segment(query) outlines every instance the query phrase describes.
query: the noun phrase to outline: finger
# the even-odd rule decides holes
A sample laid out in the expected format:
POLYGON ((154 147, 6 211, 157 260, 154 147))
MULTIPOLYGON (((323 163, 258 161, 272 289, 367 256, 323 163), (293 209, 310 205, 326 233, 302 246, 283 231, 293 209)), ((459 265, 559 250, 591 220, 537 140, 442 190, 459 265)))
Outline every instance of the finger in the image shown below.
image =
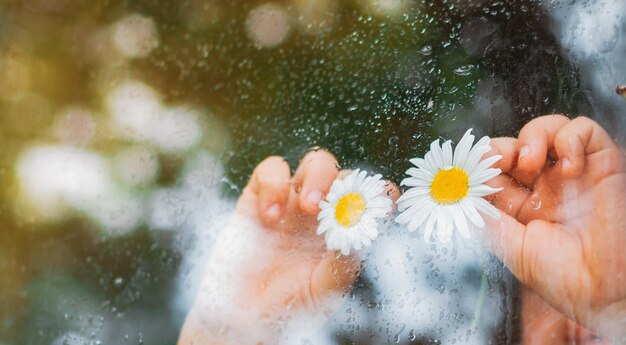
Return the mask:
POLYGON ((336 179, 342 180, 348 176, 353 171, 350 169, 344 169, 340 170, 336 177, 336 179))
POLYGON ((334 292, 343 291, 348 291, 354 282, 358 275, 360 267, 358 259, 354 256, 348 256, 340 255, 338 251, 329 251, 324 254, 322 259, 314 270, 311 279, 311 292, 313 297, 317 300, 334 292))
POLYGON ((399 188, 398 188, 396 184, 388 180, 385 185, 384 195, 388 197, 392 200, 392 212, 398 211, 397 210, 397 205, 396 203, 401 194, 401 192, 399 188))
POLYGON ((499 155, 499 156, 503 157, 493 165, 492 168, 497 168, 501 169, 502 173, 508 173, 516 166, 518 154, 518 146, 517 139, 513 138, 505 137, 498 138, 492 138, 490 145, 492 148, 492 150, 486 153, 482 158, 483 161, 491 157, 499 155))
POLYGON ((562 166, 561 166, 564 177, 569 178, 574 178, 579 176, 583 171, 585 164, 585 157, 604 150, 611 149, 617 149, 617 146, 603 128, 599 126, 596 122, 586 117, 578 117, 565 125, 557 134, 555 138, 555 149, 562 166))
POLYGON ((566 306, 574 301, 565 301, 561 294, 570 287, 580 285, 576 280, 582 272, 574 272, 562 269, 565 267, 585 267, 581 260, 582 254, 574 236, 558 225, 541 220, 532 220, 526 227, 509 215, 501 213, 500 220, 486 219, 486 228, 484 234, 487 246, 507 267, 520 282, 531 289, 562 312, 566 306))
POLYGON ((530 173, 537 173, 544 167, 549 152, 554 149, 554 140, 558 132, 570 121, 566 116, 560 115, 548 115, 532 120, 522 128, 519 135, 518 144, 520 148, 517 168, 522 171, 530 173))
POLYGON ((502 173, 507 174, 511 177, 518 183, 523 186, 528 187, 532 186, 537 176, 536 172, 529 172, 518 169, 517 166, 519 154, 519 146, 518 139, 505 137, 506 138, 493 138, 491 144, 492 150, 484 156, 483 160, 496 155, 502 156, 502 159, 493 165, 493 168, 498 168, 502 170, 502 173))
POLYGON ((258 196, 258 211, 262 219, 266 222, 275 222, 279 220, 286 209, 286 204, 288 200, 290 189, 290 169, 288 163, 281 157, 273 156, 267 158, 256 167, 249 182, 248 187, 252 192, 258 196))
POLYGON ((519 213, 524 203, 530 194, 530 191, 525 187, 521 185, 508 175, 503 175, 498 176, 491 180, 485 183, 488 186, 494 188, 503 188, 500 192, 486 196, 485 198, 495 206, 502 211, 515 218, 519 213))
POLYGON ((313 215, 319 213, 319 203, 328 191, 338 172, 338 164, 336 158, 330 152, 323 150, 312 151, 305 155, 296 171, 294 175, 294 181, 297 190, 301 191, 298 200, 300 209, 306 214, 313 215))

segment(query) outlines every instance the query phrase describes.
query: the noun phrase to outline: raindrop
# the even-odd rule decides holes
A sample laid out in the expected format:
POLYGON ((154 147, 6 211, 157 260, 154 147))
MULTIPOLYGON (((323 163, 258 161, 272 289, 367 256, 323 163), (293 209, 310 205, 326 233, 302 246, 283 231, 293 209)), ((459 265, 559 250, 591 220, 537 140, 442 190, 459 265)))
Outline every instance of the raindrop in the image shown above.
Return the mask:
POLYGON ((423 47, 419 50, 419 53, 425 56, 431 55, 432 51, 432 46, 428 45, 427 45, 423 47))
POLYGON ((534 201, 532 202, 534 206, 533 208, 534 210, 538 210, 540 209, 542 205, 542 201, 540 200, 539 200, 535 203, 534 201))
POLYGON ((121 277, 116 277, 113 283, 116 288, 120 288, 124 283, 124 279, 121 277))
POLYGON ((467 65, 461 66, 454 70, 454 73, 461 76, 466 76, 470 75, 471 71, 474 67, 473 65, 469 64, 467 65))

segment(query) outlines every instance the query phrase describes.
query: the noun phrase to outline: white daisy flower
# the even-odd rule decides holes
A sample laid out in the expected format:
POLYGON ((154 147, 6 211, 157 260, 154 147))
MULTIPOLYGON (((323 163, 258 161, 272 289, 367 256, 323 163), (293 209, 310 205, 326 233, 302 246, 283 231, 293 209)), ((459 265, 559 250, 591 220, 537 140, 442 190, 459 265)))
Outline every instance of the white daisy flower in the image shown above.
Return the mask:
POLYGON ((489 168, 503 157, 496 155, 481 161, 482 156, 491 150, 489 137, 483 137, 472 147, 474 137, 469 129, 457 145, 453 154, 451 142, 446 140, 441 147, 438 140, 434 141, 424 159, 418 158, 409 160, 417 167, 410 168, 406 173, 411 176, 406 178, 400 184, 411 187, 398 200, 398 209, 401 213, 396 219, 396 223, 407 224, 410 231, 423 229, 425 241, 429 241, 435 228, 439 240, 445 243, 450 241, 455 227, 464 237, 469 238, 470 223, 481 229, 486 224, 477 210, 495 219, 500 217, 499 211, 482 197, 499 191, 503 188, 492 188, 483 184, 501 173, 501 169, 489 168))
POLYGON ((352 247, 356 252, 364 247, 368 247, 378 235, 378 219, 387 216, 391 210, 392 200, 381 194, 384 190, 386 182, 382 179, 382 175, 367 176, 367 172, 356 169, 343 180, 335 179, 325 200, 320 202, 319 225, 317 233, 321 235, 325 233, 325 238, 328 250, 341 250, 342 255, 348 255, 352 247))

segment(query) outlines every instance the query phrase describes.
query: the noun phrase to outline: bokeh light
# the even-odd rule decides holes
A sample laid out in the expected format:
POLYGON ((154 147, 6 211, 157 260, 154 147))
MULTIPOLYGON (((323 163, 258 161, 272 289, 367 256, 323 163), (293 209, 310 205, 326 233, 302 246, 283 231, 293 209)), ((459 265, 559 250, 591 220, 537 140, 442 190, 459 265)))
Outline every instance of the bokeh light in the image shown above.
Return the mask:
POLYGON ((262 47, 269 48, 274 47, 282 43, 287 37, 291 29, 291 25, 289 15, 286 10, 276 4, 269 3, 260 6, 250 11, 246 23, 248 34, 250 38, 258 47, 262 47))

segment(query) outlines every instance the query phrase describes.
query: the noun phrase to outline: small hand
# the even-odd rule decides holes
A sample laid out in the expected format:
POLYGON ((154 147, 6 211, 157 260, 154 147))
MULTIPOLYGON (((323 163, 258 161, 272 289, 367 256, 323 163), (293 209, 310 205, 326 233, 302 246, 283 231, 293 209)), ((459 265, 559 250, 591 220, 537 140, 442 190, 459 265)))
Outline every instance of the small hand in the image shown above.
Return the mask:
POLYGON ((489 154, 500 154, 504 157, 498 166, 504 174, 491 181, 491 185, 504 187, 503 191, 490 199, 504 214, 500 221, 491 223, 487 232, 489 243, 494 253, 498 255, 520 281, 558 311, 586 327, 613 338, 622 337, 625 325, 615 324, 626 316, 626 208, 626 160, 623 153, 600 126, 588 118, 582 117, 571 120, 564 116, 552 115, 533 120, 522 129, 518 138, 496 138, 492 143, 494 150, 489 154))
MULTIPOLYGON (((220 288, 234 294, 239 308, 255 320, 259 317, 270 321, 283 317, 285 313, 296 311, 307 313, 331 312, 335 305, 323 302, 350 290, 360 268, 358 259, 352 256, 342 256, 336 251, 327 251, 323 236, 316 235, 318 223, 319 203, 325 196, 334 180, 347 175, 350 171, 338 171, 339 166, 334 156, 325 150, 311 151, 303 158, 293 177, 287 163, 280 157, 269 157, 257 166, 237 203, 236 210, 229 224, 215 244, 202 289, 209 292, 203 297, 201 292, 187 320, 178 344, 188 344, 192 341, 211 342, 215 339, 200 315, 210 309, 202 306, 216 304, 209 300, 220 288)), ((390 183, 385 191, 394 201, 399 197, 399 189, 390 183)), ((207 313, 220 312, 221 306, 207 313)))

